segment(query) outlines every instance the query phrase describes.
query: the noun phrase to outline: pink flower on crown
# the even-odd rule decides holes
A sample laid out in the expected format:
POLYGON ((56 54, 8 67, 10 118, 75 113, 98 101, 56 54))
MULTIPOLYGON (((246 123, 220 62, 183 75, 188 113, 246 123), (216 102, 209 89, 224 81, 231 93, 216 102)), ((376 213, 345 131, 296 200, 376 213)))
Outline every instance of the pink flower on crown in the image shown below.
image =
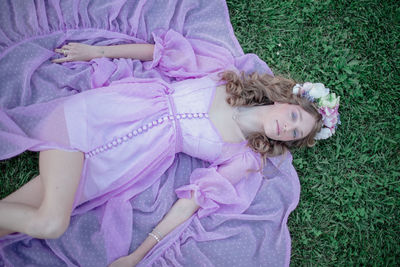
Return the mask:
POLYGON ((329 128, 333 127, 337 124, 338 120, 339 113, 338 112, 338 106, 334 107, 336 108, 322 107, 321 108, 320 106, 319 111, 323 118, 322 117, 324 125, 329 128))
POLYGON ((329 128, 334 128, 338 121, 337 116, 333 116, 329 117, 325 117, 323 121, 324 125, 329 128))

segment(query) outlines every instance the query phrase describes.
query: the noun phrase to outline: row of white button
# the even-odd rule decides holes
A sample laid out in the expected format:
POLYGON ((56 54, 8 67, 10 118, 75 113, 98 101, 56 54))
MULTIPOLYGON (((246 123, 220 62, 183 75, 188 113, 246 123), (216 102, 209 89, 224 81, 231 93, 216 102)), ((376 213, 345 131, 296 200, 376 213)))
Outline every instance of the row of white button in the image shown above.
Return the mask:
POLYGON ((182 113, 184 114, 169 115, 149 123, 138 128, 119 138, 117 138, 110 142, 89 152, 85 153, 85 158, 89 158, 94 156, 98 154, 111 149, 120 145, 124 142, 126 142, 133 138, 133 137, 141 134, 152 128, 169 120, 170 121, 184 119, 196 119, 207 118, 209 117, 207 113, 182 113))

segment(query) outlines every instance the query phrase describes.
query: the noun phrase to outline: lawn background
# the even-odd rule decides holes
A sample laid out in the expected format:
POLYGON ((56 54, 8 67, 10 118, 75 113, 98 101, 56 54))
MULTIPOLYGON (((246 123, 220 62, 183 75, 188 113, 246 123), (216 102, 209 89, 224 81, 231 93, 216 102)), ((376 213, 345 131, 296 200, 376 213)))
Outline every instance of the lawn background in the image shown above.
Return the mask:
POLYGON ((400 5, 394 1, 274 1, 259 0, 255 1, 229 0, 228 4, 235 33, 245 52, 258 54, 276 73, 284 74, 301 81, 321 82, 341 96, 340 110, 342 123, 334 137, 320 142, 312 149, 296 151, 294 155, 294 164, 298 172, 302 188, 300 202, 297 208, 289 217, 289 225, 292 238, 291 266, 400 266, 400 163, 399 156, 400 118, 399 42, 400 38, 400 5))
MULTIPOLYGON (((235 33, 245 52, 258 54, 276 72, 301 81, 321 82, 341 96, 341 123, 334 137, 320 142, 313 148, 294 152, 294 164, 298 172, 302 188, 299 206, 289 217, 289 225, 292 238, 291 266, 398 266, 400 262, 400 204, 400 160, 399 156, 400 122, 400 81, 399 76, 400 5, 394 1, 305 1, 227 0, 235 33)), ((26 152, 20 156, 0 163, 0 169, 3 173, 0 182, 0 198, 15 190, 38 173, 36 153, 26 152)))

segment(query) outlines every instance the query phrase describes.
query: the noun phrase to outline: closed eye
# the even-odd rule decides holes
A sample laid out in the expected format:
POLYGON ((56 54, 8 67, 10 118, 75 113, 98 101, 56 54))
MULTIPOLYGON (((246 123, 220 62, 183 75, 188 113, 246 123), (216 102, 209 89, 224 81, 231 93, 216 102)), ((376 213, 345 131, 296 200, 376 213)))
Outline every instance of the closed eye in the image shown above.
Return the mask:
POLYGON ((297 117, 297 114, 294 112, 292 112, 292 120, 295 121, 296 121, 297 117))

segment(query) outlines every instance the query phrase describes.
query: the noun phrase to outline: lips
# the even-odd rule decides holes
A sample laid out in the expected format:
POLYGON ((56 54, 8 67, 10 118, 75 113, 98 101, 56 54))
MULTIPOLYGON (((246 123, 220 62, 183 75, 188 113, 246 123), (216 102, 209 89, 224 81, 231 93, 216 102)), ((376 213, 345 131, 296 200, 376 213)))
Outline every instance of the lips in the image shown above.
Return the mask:
POLYGON ((278 121, 276 119, 277 129, 277 133, 279 137, 280 134, 280 130, 278 121))

